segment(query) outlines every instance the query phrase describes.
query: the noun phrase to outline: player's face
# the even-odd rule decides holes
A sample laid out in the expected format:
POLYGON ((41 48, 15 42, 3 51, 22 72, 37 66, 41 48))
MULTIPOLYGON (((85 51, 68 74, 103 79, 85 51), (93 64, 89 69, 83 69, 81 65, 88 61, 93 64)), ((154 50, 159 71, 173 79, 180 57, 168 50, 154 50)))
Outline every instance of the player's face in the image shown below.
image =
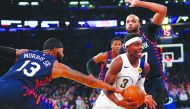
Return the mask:
POLYGON ((111 48, 113 52, 118 52, 119 48, 121 47, 122 43, 120 40, 114 40, 111 45, 111 48))
POLYGON ((128 49, 128 53, 132 56, 139 59, 142 57, 142 41, 140 40, 137 41, 129 45, 127 49, 128 49))
POLYGON ((125 24, 126 29, 129 33, 136 32, 138 32, 138 30, 140 26, 139 20, 137 16, 133 15, 129 15, 126 19, 126 26, 125 24))
POLYGON ((58 48, 56 49, 57 53, 56 57, 58 61, 61 61, 62 60, 64 56, 63 52, 63 48, 58 48))

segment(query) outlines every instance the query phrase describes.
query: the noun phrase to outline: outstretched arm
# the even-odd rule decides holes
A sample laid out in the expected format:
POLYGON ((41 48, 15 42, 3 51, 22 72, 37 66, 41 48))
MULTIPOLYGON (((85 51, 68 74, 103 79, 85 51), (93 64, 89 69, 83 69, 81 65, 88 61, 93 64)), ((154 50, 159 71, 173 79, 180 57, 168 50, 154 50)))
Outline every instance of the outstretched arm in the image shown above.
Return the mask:
POLYGON ((1 58, 11 61, 15 61, 16 59, 16 49, 15 49, 8 47, 0 46, 0 58, 1 58))
POLYGON ((15 62, 17 60, 17 56, 18 57, 23 53, 27 51, 26 49, 16 49, 9 47, 0 46, 0 58, 6 59, 6 60, 15 62))
POLYGON ((152 20, 152 23, 157 25, 161 25, 163 20, 167 13, 167 7, 163 5, 151 2, 142 1, 138 0, 125 0, 127 1, 125 2, 130 4, 130 7, 140 7, 148 9, 154 12, 155 12, 155 14, 152 20))
POLYGON ((63 64, 56 62, 55 61, 53 68, 52 77, 55 78, 62 77, 70 79, 78 82, 87 86, 94 88, 99 88, 107 90, 111 90, 115 92, 122 92, 120 91, 116 88, 115 88, 110 85, 99 80, 94 78, 95 77, 85 75, 82 73, 78 71, 74 70, 63 64))

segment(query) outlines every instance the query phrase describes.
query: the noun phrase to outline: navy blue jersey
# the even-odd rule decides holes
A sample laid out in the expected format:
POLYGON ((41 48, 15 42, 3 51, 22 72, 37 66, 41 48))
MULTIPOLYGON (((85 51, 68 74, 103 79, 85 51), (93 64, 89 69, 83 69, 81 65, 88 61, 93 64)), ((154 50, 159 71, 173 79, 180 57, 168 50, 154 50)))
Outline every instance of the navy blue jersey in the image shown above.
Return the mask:
POLYGON ((24 53, 19 56, 18 60, 5 75, 3 75, 0 79, 5 80, 17 80, 21 82, 25 86, 26 86, 31 89, 35 89, 39 88, 41 84, 48 82, 50 78, 49 78, 52 72, 52 67, 55 60, 56 59, 52 56, 47 54, 42 53, 41 51, 37 51, 29 50, 29 51, 24 53))
POLYGON ((162 68, 162 64, 160 52, 158 48, 157 47, 157 39, 156 35, 157 29, 161 26, 157 25, 154 24, 150 22, 148 24, 143 27, 145 28, 142 28, 142 31, 144 32, 140 32, 143 43, 143 45, 142 45, 145 61, 147 61, 148 62, 150 66, 150 71, 148 72, 150 72, 147 76, 148 79, 154 78, 158 78, 161 77, 165 78, 163 72, 162 68))
MULTIPOLYGON (((144 25, 143 31, 140 31, 140 35, 143 42, 142 49, 143 47, 143 57, 142 57, 145 61, 149 63, 150 67, 150 70, 147 76, 148 79, 155 78, 164 77, 162 67, 161 57, 160 52, 157 47, 157 43, 156 40, 157 40, 155 35, 157 30, 159 26, 157 25, 151 24, 153 23, 148 23, 145 27, 144 25)), ((121 54, 125 52, 126 52, 125 48, 126 47, 122 46, 119 51, 119 54, 121 54)))
POLYGON ((141 38, 143 42, 142 49, 143 47, 143 55, 142 59, 143 57, 145 61, 149 63, 150 67, 150 71, 148 72, 150 72, 147 76, 148 80, 149 79, 156 77, 156 78, 159 77, 164 76, 163 74, 162 65, 160 52, 157 47, 157 44, 156 43, 151 41, 142 33, 141 36, 142 36, 141 38))
POLYGON ((101 63, 100 66, 100 71, 98 79, 103 80, 104 80, 105 76, 107 71, 110 66, 112 59, 112 51, 111 50, 106 52, 107 54, 107 58, 105 63, 101 63))

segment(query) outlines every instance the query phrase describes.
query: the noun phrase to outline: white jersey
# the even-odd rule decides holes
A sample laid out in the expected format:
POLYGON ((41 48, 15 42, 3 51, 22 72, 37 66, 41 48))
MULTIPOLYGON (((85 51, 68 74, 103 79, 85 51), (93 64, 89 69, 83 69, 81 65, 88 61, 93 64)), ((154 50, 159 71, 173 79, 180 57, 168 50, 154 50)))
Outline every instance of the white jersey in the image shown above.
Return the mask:
MULTIPOLYGON (((126 57, 126 53, 124 54, 122 54, 117 57, 121 57, 121 58, 123 62, 123 64, 121 70, 118 74, 116 79, 113 85, 115 87, 120 88, 118 89, 123 90, 129 86, 137 84, 138 81, 141 77, 142 69, 140 67, 141 59, 139 59, 139 63, 137 67, 135 68, 131 65, 129 61, 127 55, 126 57)), ((104 95, 103 90, 96 101, 95 105, 94 105, 93 109, 124 109, 118 106, 114 103, 108 98, 106 97, 108 96, 104 95)), ((120 94, 115 93, 115 96, 120 100, 124 99, 123 98, 120 94)))
MULTIPOLYGON (((127 55, 126 57, 126 53, 119 55, 121 58, 123 62, 123 64, 121 70, 117 75, 117 77, 113 85, 113 86, 119 88, 117 89, 123 90, 129 86, 134 85, 136 84, 141 77, 140 73, 142 73, 142 69, 140 67, 141 60, 139 58, 139 63, 137 67, 135 68, 131 65, 129 61, 127 55)), ((116 96, 119 100, 123 99, 120 94, 115 94, 116 96)))

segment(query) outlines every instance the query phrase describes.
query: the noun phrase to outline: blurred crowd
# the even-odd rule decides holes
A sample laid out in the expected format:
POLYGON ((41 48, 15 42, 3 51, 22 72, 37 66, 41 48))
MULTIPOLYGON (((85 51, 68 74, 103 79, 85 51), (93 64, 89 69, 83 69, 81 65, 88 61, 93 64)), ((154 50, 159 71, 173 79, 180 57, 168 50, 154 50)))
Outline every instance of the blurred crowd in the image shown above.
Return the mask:
POLYGON ((168 93, 173 99, 177 108, 182 109, 190 109, 190 79, 189 81, 190 75, 188 74, 189 75, 184 75, 181 73, 177 74, 179 75, 172 76, 172 78, 169 78, 167 83, 166 81, 166 85, 168 89, 168 93))
POLYGON ((56 104, 59 109, 92 109, 92 105, 93 106, 98 95, 96 92, 96 90, 94 89, 89 88, 83 85, 82 85, 70 80, 66 80, 61 78, 54 80, 50 82, 50 83, 43 86, 39 89, 37 91, 38 94, 40 94, 40 96, 45 97, 54 102, 54 104, 56 104))

